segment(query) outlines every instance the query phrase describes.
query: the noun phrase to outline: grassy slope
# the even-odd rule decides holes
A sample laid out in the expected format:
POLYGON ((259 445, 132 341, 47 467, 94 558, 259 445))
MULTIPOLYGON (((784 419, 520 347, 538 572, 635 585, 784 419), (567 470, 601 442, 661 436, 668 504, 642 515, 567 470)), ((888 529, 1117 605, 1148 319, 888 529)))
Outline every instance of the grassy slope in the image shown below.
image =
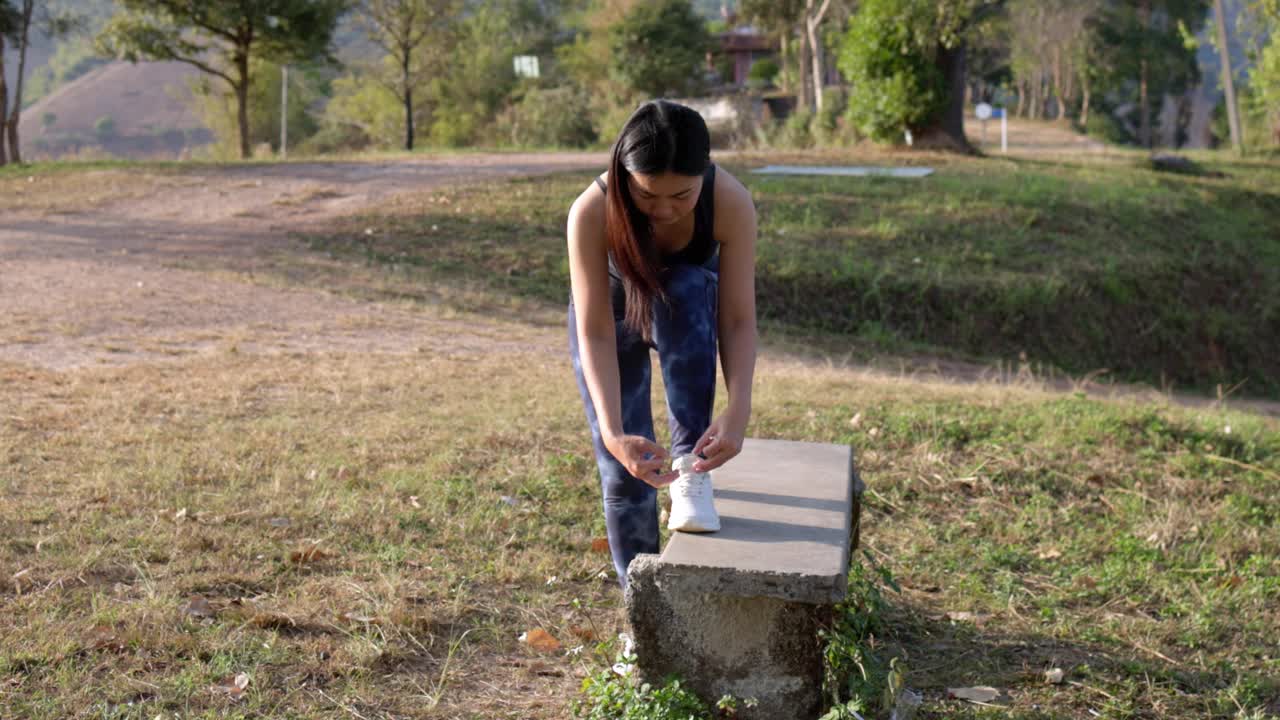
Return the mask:
MULTIPOLYGON (((1280 171, 1274 163, 1211 163, 1230 174, 1222 180, 1156 173, 1131 161, 1074 165, 1021 160, 954 161, 939 158, 940 173, 923 181, 832 178, 766 178, 745 174, 743 165, 729 165, 754 190, 761 213, 758 283, 762 322, 779 330, 817 336, 869 339, 888 349, 918 348, 990 359, 1021 356, 1079 374, 1105 369, 1122 378, 1199 387, 1244 383, 1246 393, 1276 396, 1280 388, 1280 171)), ((491 289, 559 303, 568 280, 563 251, 563 210, 589 177, 570 175, 428 199, 390 221, 363 218, 351 226, 382 222, 377 237, 354 237, 352 232, 313 240, 314 246, 355 252, 383 262, 426 268, 432 276, 470 277, 491 289)))

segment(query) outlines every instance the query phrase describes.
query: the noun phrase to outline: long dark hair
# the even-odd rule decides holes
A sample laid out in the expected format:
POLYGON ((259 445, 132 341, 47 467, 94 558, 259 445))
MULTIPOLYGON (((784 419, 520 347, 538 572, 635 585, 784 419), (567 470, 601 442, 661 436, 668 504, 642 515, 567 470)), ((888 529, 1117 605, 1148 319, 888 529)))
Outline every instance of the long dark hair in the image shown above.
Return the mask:
POLYGON ((695 110, 667 100, 652 100, 641 105, 625 123, 614 146, 610 163, 605 230, 609 248, 616 266, 624 281, 626 296, 625 324, 647 339, 651 339, 652 314, 655 298, 665 300, 660 277, 660 258, 648 218, 637 209, 631 196, 627 179, 631 174, 658 175, 669 172, 687 176, 701 177, 710 165, 710 136, 704 120, 695 110))

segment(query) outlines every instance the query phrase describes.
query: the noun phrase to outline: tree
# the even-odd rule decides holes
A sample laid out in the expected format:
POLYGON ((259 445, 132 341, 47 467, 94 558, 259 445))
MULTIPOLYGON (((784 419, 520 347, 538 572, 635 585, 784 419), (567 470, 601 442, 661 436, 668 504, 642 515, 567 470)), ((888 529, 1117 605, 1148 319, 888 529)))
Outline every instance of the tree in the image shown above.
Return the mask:
POLYGON ((819 112, 823 110, 824 64, 825 55, 820 28, 831 6, 831 0, 806 0, 804 19, 804 26, 810 50, 812 66, 813 109, 819 112))
POLYGON ((995 15, 1004 6, 1004 0, 862 0, 843 41, 839 65, 853 87, 850 103, 851 118, 864 132, 883 139, 893 138, 909 129, 922 145, 968 152, 973 152, 964 134, 964 106, 967 83, 966 46, 968 34, 995 15))
POLYGON ((249 97, 252 84, 251 58, 256 57, 278 62, 303 61, 319 58, 331 59, 330 47, 337 20, 346 7, 346 0, 201 0, 119 0, 120 9, 98 37, 104 51, 134 63, 144 59, 184 62, 226 82, 236 97, 241 158, 251 157, 249 110, 249 97))
POLYGON ((1217 42, 1222 64, 1222 78, 1229 121, 1229 130, 1233 148, 1238 153, 1243 152, 1243 138, 1231 62, 1230 46, 1228 38, 1228 30, 1222 0, 1214 0, 1215 23, 1217 34, 1217 42))
POLYGON ((1249 79, 1249 93, 1251 110, 1259 115, 1269 127, 1272 145, 1280 145, 1280 0, 1248 0, 1245 6, 1245 12, 1239 16, 1240 32, 1253 65, 1249 79))
POLYGON ((1017 114, 1038 118, 1043 116, 1051 101, 1056 120, 1064 120, 1069 107, 1079 102, 1083 116, 1087 116, 1090 88, 1090 36, 1088 23, 1100 9, 1102 0, 1010 0, 1008 5, 1009 37, 1011 61, 1018 98, 1017 114))
POLYGON ((21 14, 6 0, 0 0, 0 166, 4 166, 9 162, 4 140, 8 123, 8 90, 6 78, 5 59, 5 50, 6 40, 12 42, 21 24, 21 14))
POLYGON ((19 129, 22 106, 27 54, 29 48, 30 34, 35 8, 35 0, 21 0, 21 5, 12 9, 15 15, 10 20, 13 24, 13 39, 18 49, 18 62, 13 101, 7 118, 4 123, 5 127, 5 138, 0 138, 0 142, 8 141, 8 156, 15 163, 22 163, 19 139, 19 129))
POLYGON ((610 28, 609 35, 613 71, 633 92, 652 97, 698 91, 702 83, 702 69, 711 40, 703 21, 694 11, 688 0, 654 0, 639 5, 626 14, 622 21, 610 28))
POLYGON ((1132 96, 1136 89, 1138 114, 1137 139, 1142 146, 1151 147, 1153 143, 1151 98, 1171 92, 1179 92, 1198 80, 1199 73, 1194 50, 1188 41, 1203 26, 1208 10, 1207 0, 1108 0, 1093 22, 1092 30, 1098 34, 1098 65, 1106 71, 1101 79, 1114 94, 1132 96))
POLYGON ((432 49, 439 50, 446 42, 447 22, 458 8, 456 0, 365 0, 358 9, 369 37, 386 52, 388 62, 394 66, 394 78, 383 83, 398 99, 404 110, 404 148, 413 151, 415 140, 415 93, 426 73, 435 69, 440 53, 430 53, 432 49))
POLYGON ((513 57, 521 54, 550 55, 554 38, 559 31, 560 3, 552 0, 473 0, 454 29, 449 64, 430 82, 429 95, 435 105, 431 120, 432 141, 447 145, 463 145, 477 141, 510 101, 521 83, 513 68, 513 57))

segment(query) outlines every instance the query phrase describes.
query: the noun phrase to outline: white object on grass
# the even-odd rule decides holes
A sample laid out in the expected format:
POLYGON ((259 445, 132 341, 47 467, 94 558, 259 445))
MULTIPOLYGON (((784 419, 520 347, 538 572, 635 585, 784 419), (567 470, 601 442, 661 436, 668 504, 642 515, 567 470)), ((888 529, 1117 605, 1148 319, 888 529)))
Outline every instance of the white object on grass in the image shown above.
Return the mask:
POLYGON ((876 176, 902 178, 921 178, 929 176, 935 172, 933 168, 925 167, 881 167, 859 166, 808 166, 771 165, 752 170, 752 174, 791 175, 843 176, 861 177, 876 176))
POLYGON ((674 461, 672 467, 681 474, 670 487, 672 503, 668 526, 670 530, 686 532, 713 532, 720 530, 720 521, 714 507, 712 483, 710 474, 705 472, 694 472, 693 467, 699 458, 695 455, 690 454, 681 456, 674 461))

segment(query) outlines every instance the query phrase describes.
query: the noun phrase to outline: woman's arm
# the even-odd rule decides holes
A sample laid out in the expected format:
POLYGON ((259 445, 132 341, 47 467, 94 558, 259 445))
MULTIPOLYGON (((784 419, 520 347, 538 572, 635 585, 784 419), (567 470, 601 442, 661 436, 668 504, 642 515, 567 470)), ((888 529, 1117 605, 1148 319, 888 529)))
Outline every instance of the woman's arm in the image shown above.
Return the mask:
POLYGON ((678 473, 662 473, 661 469, 667 454, 659 445, 639 436, 627 436, 623 425, 620 380, 614 321, 610 293, 607 250, 604 235, 605 203, 593 186, 576 201, 570 210, 568 224, 568 249, 572 296, 575 309, 579 356, 586 384, 595 409, 605 447, 632 475, 654 486, 669 484, 678 473))
POLYGON ((750 192, 736 179, 724 171, 717 177, 715 233, 720 245, 718 330, 722 368, 728 393, 727 407, 695 447, 695 452, 701 452, 708 459, 695 466, 695 470, 704 471, 719 467, 740 452, 751 413, 752 387, 757 349, 757 333, 755 299, 755 247, 757 236, 757 216, 750 192))

